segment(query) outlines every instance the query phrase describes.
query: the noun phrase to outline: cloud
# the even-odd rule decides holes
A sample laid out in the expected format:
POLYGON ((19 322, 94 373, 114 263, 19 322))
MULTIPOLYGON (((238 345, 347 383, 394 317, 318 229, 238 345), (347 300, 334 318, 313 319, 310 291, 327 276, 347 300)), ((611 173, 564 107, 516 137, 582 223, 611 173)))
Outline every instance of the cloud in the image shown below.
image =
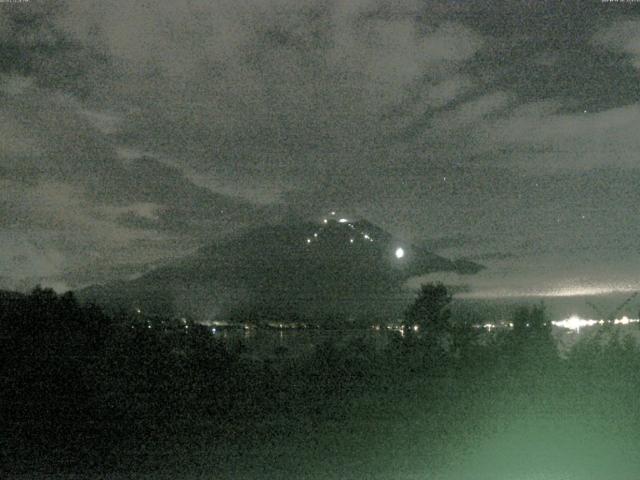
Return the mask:
POLYGON ((597 45, 602 45, 612 50, 622 51, 631 56, 634 66, 640 69, 640 21, 636 20, 620 20, 594 34, 593 42, 597 45))
MULTIPOLYGON (((640 40, 640 23, 636 20, 613 19, 605 23, 596 23, 590 15, 584 13, 573 20, 585 41, 567 52, 559 48, 552 54, 545 45, 559 34, 554 33, 537 40, 544 47, 540 50, 530 47, 530 40, 525 40, 507 71, 511 80, 511 91, 485 95, 485 101, 475 97, 467 104, 491 107, 493 97, 496 110, 484 112, 479 108, 460 106, 448 115, 454 119, 446 122, 454 127, 444 130, 448 135, 465 125, 465 154, 484 164, 499 165, 526 175, 536 175, 540 172, 579 171, 607 168, 621 168, 632 169, 637 166, 636 153, 640 146, 635 132, 640 111, 637 102, 637 80, 630 81, 631 77, 637 78, 637 72, 629 72, 628 67, 634 64, 637 69, 640 40), (526 58, 527 49, 537 58, 552 58, 555 75, 543 65, 533 68, 527 77, 522 79, 516 70, 526 58), (584 59, 583 65, 574 65, 574 56, 570 56, 571 51, 580 52, 584 59), (474 110, 483 118, 482 122, 474 121, 474 110), (584 26, 591 21, 591 31, 584 26), (538 91, 532 91, 531 86, 538 86, 538 91), (556 86, 549 83, 556 77, 556 86), (570 80, 572 85, 563 85, 570 80), (527 98, 518 98, 525 93, 527 98)), ((504 83, 496 69, 495 81, 504 83)), ((439 117, 433 124, 441 125, 439 117)))
POLYGON ((118 265, 136 262, 149 264, 185 254, 203 241, 247 220, 254 210, 249 204, 197 185, 169 161, 146 156, 133 158, 120 155, 121 145, 117 138, 129 111, 116 102, 106 101, 100 83, 93 82, 97 62, 93 47, 73 39, 57 27, 55 21, 61 10, 52 7, 26 5, 23 11, 11 10, 0 26, 0 36, 6 40, 1 47, 0 78, 0 125, 6 137, 0 146, 0 223, 4 253, 0 258, 1 275, 10 283, 18 280, 24 284, 56 278, 56 285, 72 286, 81 277, 73 272, 87 264, 103 265, 95 270, 97 280, 108 264, 115 273, 118 265), (125 211, 149 221, 145 224, 127 221, 125 211), (66 62, 77 62, 72 69, 66 69, 66 62), (59 72, 67 72, 68 76, 62 79, 59 72), (152 217, 151 204, 157 206, 152 217))
POLYGON ((633 134, 640 119, 640 107, 634 104, 602 111, 591 112, 587 110, 577 113, 554 112, 549 103, 536 104, 517 108, 507 116, 494 119, 477 128, 473 135, 473 144, 478 155, 486 155, 492 152, 496 153, 495 157, 525 170, 581 170, 606 167, 622 167, 631 168, 637 166, 636 153, 640 145, 637 135, 633 134), (506 157, 502 152, 509 153, 506 157))
POLYGON ((393 146, 381 145, 408 117, 423 116, 431 104, 441 106, 452 100, 458 92, 469 88, 469 80, 457 74, 462 66, 482 45, 482 39, 463 25, 453 22, 426 23, 418 17, 420 4, 409 2, 397 7, 387 2, 328 3, 316 2, 162 2, 143 6, 132 4, 125 6, 111 2, 72 2, 64 24, 81 42, 98 41, 123 65, 105 80, 107 90, 118 92, 115 100, 134 109, 124 119, 120 140, 129 147, 154 152, 200 175, 200 184, 211 178, 212 184, 236 184, 260 177, 268 183, 275 178, 280 192, 308 181, 309 172, 321 173, 343 167, 339 159, 357 152, 378 158, 393 146), (428 103, 416 111, 415 97, 426 99, 428 103))
POLYGON ((41 242, 35 242, 27 235, 11 232, 4 229, 0 233, 0 247, 3 253, 3 260, 0 264, 0 278, 4 279, 0 284, 0 288, 15 288, 19 281, 26 278, 45 277, 57 274, 64 267, 64 255, 59 251, 49 248, 43 248, 41 242))
POLYGON ((368 217, 402 237, 467 238, 481 230, 484 244, 460 246, 472 254, 527 250, 530 243, 553 244, 560 228, 588 213, 602 219, 619 218, 632 195, 617 203, 606 200, 602 178, 617 179, 619 174, 601 174, 601 169, 625 169, 635 178, 637 102, 637 23, 597 20, 593 9, 545 2, 432 2, 272 0, 184 0, 124 3, 113 0, 72 0, 65 2, 30 2, 7 10, 0 22, 0 126, 6 137, 0 146, 0 180, 9 186, 0 195, 0 224, 17 238, 46 239, 55 262, 42 261, 42 272, 60 271, 74 282, 86 274, 71 275, 85 262, 106 275, 130 272, 123 266, 173 258, 243 224, 294 214, 310 216, 335 207, 368 217), (598 184, 601 208, 589 201, 585 177, 598 184))

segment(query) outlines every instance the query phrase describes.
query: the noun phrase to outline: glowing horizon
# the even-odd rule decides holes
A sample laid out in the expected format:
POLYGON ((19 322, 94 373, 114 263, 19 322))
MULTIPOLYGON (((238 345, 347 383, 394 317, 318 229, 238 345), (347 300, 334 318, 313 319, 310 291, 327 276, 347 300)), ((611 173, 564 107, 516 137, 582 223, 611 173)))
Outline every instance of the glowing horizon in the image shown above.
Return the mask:
POLYGON ((640 290, 640 285, 633 285, 628 284, 624 285, 590 286, 580 286, 562 287, 547 289, 533 289, 517 288, 511 289, 501 288, 485 289, 467 292, 463 292, 457 295, 459 298, 480 299, 514 298, 527 297, 571 297, 594 296, 618 293, 629 293, 640 290))

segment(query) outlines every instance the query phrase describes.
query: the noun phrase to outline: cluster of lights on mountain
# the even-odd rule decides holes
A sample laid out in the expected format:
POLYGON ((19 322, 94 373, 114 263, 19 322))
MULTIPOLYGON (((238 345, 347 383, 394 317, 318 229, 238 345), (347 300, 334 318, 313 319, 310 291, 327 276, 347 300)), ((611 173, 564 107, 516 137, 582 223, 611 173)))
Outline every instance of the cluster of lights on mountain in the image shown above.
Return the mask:
MULTIPOLYGON (((325 225, 335 222, 342 224, 346 224, 350 229, 354 230, 354 236, 349 239, 349 244, 355 244, 356 238, 360 237, 365 241, 370 242, 374 242, 374 238, 367 232, 356 232, 356 227, 352 221, 343 217, 338 218, 335 211, 331 211, 329 217, 324 217, 322 223, 325 225)), ((306 243, 311 245, 314 241, 318 241, 321 232, 314 232, 312 237, 306 237, 306 243)), ((401 247, 397 247, 394 252, 395 258, 400 259, 405 256, 405 250, 401 247)))

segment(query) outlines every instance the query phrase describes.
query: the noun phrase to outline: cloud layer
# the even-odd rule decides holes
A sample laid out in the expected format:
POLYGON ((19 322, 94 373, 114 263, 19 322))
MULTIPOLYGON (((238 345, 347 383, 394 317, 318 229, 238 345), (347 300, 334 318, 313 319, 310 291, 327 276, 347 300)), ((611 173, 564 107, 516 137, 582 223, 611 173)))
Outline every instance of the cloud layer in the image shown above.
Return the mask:
POLYGON ((0 249, 0 279, 9 286, 38 280, 71 286, 137 274, 149 265, 179 256, 239 226, 292 214, 312 216, 332 207, 369 217, 404 238, 474 238, 449 247, 452 253, 505 258, 535 256, 538 250, 604 249, 611 245, 603 231, 614 233, 623 252, 640 228, 624 219, 635 202, 634 181, 640 177, 637 162, 639 20, 628 7, 615 10, 604 5, 572 6, 564 2, 431 2, 274 0, 129 2, 73 0, 56 2, 0 5, 0 126, 4 133, 0 148, 0 249))

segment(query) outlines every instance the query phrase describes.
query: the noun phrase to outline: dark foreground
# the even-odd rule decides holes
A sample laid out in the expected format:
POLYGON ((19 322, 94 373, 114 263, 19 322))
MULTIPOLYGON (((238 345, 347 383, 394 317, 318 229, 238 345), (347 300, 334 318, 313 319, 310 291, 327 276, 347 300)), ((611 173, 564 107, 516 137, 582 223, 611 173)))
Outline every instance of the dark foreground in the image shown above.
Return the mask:
POLYGON ((280 351, 267 360, 253 358, 239 345, 225 345, 213 339, 208 330, 191 327, 142 328, 129 318, 107 318, 98 310, 80 308, 71 300, 41 292, 25 304, 13 303, 2 312, 2 469, 11 478, 400 479, 636 479, 640 477, 640 353, 637 344, 611 333, 574 345, 567 358, 560 358, 546 331, 513 331, 481 339, 470 330, 453 332, 446 350, 425 336, 393 337, 385 349, 374 348, 361 338, 341 343, 328 340, 306 356, 291 357, 280 351))

